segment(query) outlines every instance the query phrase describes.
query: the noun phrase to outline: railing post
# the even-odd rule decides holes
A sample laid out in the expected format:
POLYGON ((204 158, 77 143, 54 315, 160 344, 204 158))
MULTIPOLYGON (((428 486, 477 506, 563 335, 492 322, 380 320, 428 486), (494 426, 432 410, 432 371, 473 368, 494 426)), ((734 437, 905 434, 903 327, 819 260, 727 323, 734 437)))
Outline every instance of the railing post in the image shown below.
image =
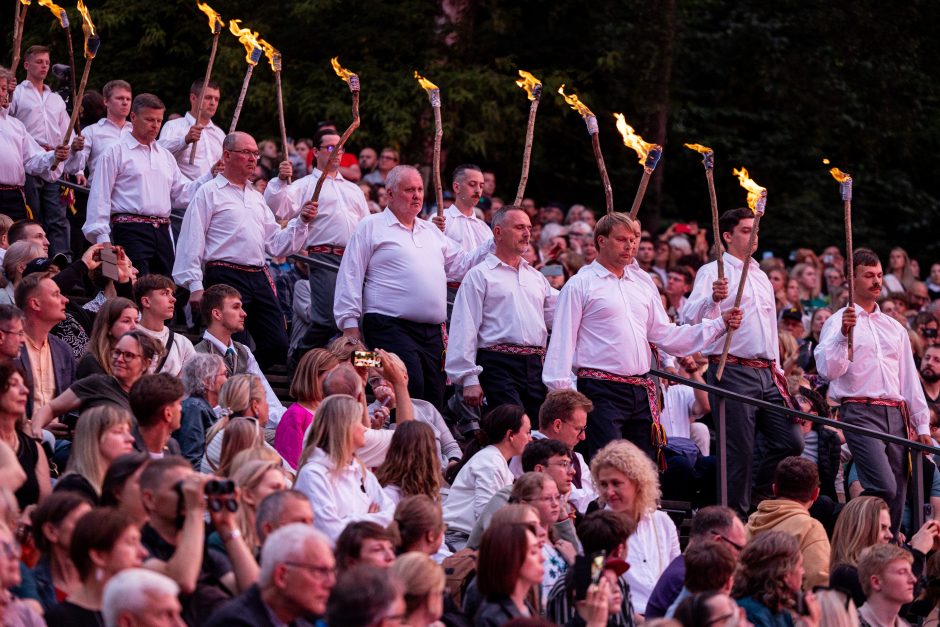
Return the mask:
POLYGON ((717 431, 718 459, 717 473, 719 501, 720 505, 728 507, 727 459, 726 418, 726 398, 720 397, 718 402, 717 421, 717 431))
POLYGON ((914 496, 912 500, 913 528, 910 530, 912 535, 922 527, 925 521, 924 483, 923 462, 923 455, 918 451, 908 450, 911 462, 914 496))

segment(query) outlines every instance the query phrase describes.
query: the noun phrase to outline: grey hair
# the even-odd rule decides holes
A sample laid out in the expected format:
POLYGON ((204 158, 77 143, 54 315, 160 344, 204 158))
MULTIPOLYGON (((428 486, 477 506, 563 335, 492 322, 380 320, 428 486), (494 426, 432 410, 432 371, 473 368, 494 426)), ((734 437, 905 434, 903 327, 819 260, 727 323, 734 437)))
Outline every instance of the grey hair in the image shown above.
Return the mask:
POLYGON ((491 228, 495 230, 496 227, 502 227, 507 215, 511 211, 525 211, 521 207, 513 205, 505 205, 495 212, 491 219, 491 228))
POLYGON ((548 245, 553 238, 567 236, 568 229, 565 227, 556 223, 550 223, 543 226, 540 237, 540 245, 544 247, 548 245))
POLYGON ((146 610, 149 604, 149 600, 155 595, 178 596, 180 591, 179 586, 170 578, 162 574, 142 568, 131 568, 122 571, 111 578, 104 587, 102 602, 102 613, 106 627, 116 627, 121 614, 128 612, 136 615, 146 610))
POLYGON ((293 499, 299 501, 308 501, 307 496, 301 492, 292 489, 273 492, 266 497, 257 505, 255 516, 256 528, 256 532, 259 538, 263 535, 263 528, 266 523, 275 524, 280 518, 287 502, 293 499))
POLYGON ((25 240, 21 240, 10 244, 3 259, 3 269, 7 282, 13 283, 15 278, 16 268, 19 264, 26 264, 34 259, 43 257, 43 252, 40 246, 31 241, 25 240))
POLYGON ((420 172, 415 167, 408 165, 398 165, 391 170, 386 177, 385 183, 386 189, 389 193, 397 189, 406 173, 412 172, 420 176, 420 172))
POLYGON ((207 383, 224 364, 223 358, 217 354, 197 353, 184 364, 181 374, 181 377, 187 397, 205 397, 207 390, 207 383))
POLYGON ((274 531, 267 537, 262 548, 260 568, 258 583, 261 588, 269 587, 273 581, 274 570, 278 565, 296 558, 308 544, 316 544, 325 551, 331 551, 329 539, 322 533, 309 525, 301 523, 292 523, 274 531))

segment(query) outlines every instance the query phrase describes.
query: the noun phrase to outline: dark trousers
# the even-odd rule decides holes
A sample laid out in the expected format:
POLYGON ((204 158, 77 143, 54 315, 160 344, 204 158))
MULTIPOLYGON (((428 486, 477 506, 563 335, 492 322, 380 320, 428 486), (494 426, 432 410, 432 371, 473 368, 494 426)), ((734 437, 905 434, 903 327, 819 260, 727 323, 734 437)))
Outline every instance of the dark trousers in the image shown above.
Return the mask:
MULTIPOLYGON (((892 532, 897 533, 903 511, 907 488, 908 456, 905 447, 845 431, 844 435, 857 469, 859 481, 863 488, 862 495, 879 497, 885 500, 889 507, 892 532)), ((840 421, 888 434, 906 438, 908 434, 899 408, 852 403, 841 405, 840 421)))
POLYGON ((615 439, 627 439, 642 450, 652 459, 656 460, 656 451, 652 442, 652 415, 646 389, 639 386, 618 382, 578 377, 577 382, 578 391, 586 395, 593 403, 593 409, 588 415, 585 444, 588 458, 592 458, 604 446, 615 439))
POLYGON ((123 246, 125 251, 140 275, 151 274, 160 274, 171 278, 175 258, 174 246, 170 234, 169 225, 154 225, 142 223, 111 223, 111 238, 113 244, 123 246))
POLYGON ((547 394, 547 390, 542 381, 542 357, 538 355, 516 355, 478 349, 476 362, 483 368, 480 378, 480 384, 484 391, 487 403, 487 409, 491 409, 503 404, 515 404, 523 407, 533 424, 538 424, 539 409, 547 394))
POLYGON ((268 280, 266 273, 262 271, 252 272, 219 266, 208 266, 204 273, 204 284, 206 288, 218 284, 226 284, 238 290, 241 295, 242 304, 247 314, 246 321, 246 330, 233 336, 235 340, 247 344, 249 334, 254 341, 255 347, 254 354, 260 368, 264 370, 273 365, 286 363, 288 343, 285 320, 274 290, 268 280))
POLYGON ((61 187, 56 183, 51 183, 38 177, 27 175, 26 179, 25 190, 27 201, 32 210, 36 220, 42 223, 50 244, 50 257, 59 253, 65 253, 70 255, 70 226, 66 214, 67 208, 61 197, 61 187))
MULTIPOLYGON (((752 505, 772 496, 773 475, 779 462, 786 457, 800 455, 803 447, 803 439, 798 425, 782 412, 761 409, 748 404, 725 400, 726 421, 728 505, 743 519, 747 518, 752 505), (761 458, 755 459, 755 439, 758 432, 762 435, 761 458)), ((773 381, 770 370, 766 368, 755 368, 727 363, 721 382, 715 378, 717 364, 710 364, 706 374, 707 384, 785 407, 785 401, 773 381)), ((711 409, 717 413, 720 398, 710 394, 711 409)))
POLYGON ((333 312, 336 280, 341 259, 339 255, 324 253, 315 253, 308 256, 336 268, 335 270, 316 264, 308 264, 308 275, 310 286, 310 307, 311 321, 310 326, 304 337, 301 345, 305 352, 313 348, 324 347, 334 338, 339 335, 333 312))
POLYGON ((445 375, 443 371, 443 338, 440 324, 431 324, 419 323, 369 312, 363 316, 362 325, 365 344, 374 349, 382 349, 394 353, 400 357, 406 366, 409 378, 408 387, 410 396, 428 401, 441 411, 443 407, 445 384, 445 375))
POLYGON ((28 217, 26 207, 23 191, 15 190, 0 190, 0 213, 7 215, 14 221, 25 219, 28 217))

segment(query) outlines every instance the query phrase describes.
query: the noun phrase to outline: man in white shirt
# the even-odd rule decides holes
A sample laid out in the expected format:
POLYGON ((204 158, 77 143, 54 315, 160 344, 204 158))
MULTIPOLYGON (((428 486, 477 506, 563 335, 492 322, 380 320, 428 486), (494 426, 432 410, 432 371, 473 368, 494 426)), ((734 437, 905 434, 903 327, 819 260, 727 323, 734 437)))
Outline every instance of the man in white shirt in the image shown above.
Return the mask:
MULTIPOLYGON (((25 52, 23 64, 28 77, 15 88, 10 104, 9 114, 21 121, 29 133, 44 150, 53 150, 61 144, 69 123, 69 115, 64 100, 44 83, 50 68, 50 52, 47 46, 32 46, 25 52)), ((26 178, 25 190, 27 203, 42 222, 48 234, 54 254, 71 254, 70 233, 65 204, 61 199, 59 185, 31 175, 26 178)), ((62 168, 65 173, 79 172, 83 167, 82 157, 83 139, 76 138, 72 145, 77 157, 66 162, 62 168)))
POLYGON ((177 334, 165 325, 165 321, 172 319, 174 312, 176 286, 172 280, 162 275, 150 274, 139 277, 134 285, 135 297, 140 313, 137 329, 143 333, 152 337, 164 348, 164 353, 153 372, 158 373, 166 373, 179 377, 183 367, 195 354, 195 350, 190 340, 183 335, 177 334))
POLYGON ((286 362, 288 343, 285 320, 266 261, 266 255, 277 257, 293 254, 303 247, 316 214, 316 203, 309 201, 305 203, 299 217, 292 219, 284 230, 280 228, 260 193, 251 186, 249 178, 254 172, 259 156, 258 145, 248 133, 237 132, 227 136, 223 144, 224 170, 195 193, 184 217, 173 274, 177 283, 190 291, 189 304, 197 307, 205 287, 223 283, 236 288, 242 296, 242 304, 248 315, 248 330, 255 343, 255 356, 262 368, 286 362))
MULTIPOLYGON (((908 334, 900 323, 881 312, 877 304, 883 283, 883 270, 877 255, 868 249, 855 249, 852 262, 855 270, 855 304, 834 313, 824 325, 814 354, 819 374, 830 382, 828 396, 841 404, 840 421, 932 445, 929 423, 929 410, 919 381, 908 334), (847 335, 853 328, 854 359, 849 362, 847 335)), ((889 505, 893 532, 897 533, 905 501, 907 484, 907 451, 901 446, 846 432, 845 438, 856 464, 864 495, 882 497, 889 505)))
POLYGON ((175 258, 174 247, 169 228, 171 204, 187 204, 195 190, 211 178, 211 172, 191 182, 182 174, 173 155, 156 141, 165 113, 165 107, 161 100, 152 94, 140 94, 134 98, 130 117, 132 128, 130 134, 125 134, 99 159, 89 195, 87 217, 83 230, 87 239, 93 243, 111 243, 121 245, 141 275, 152 273, 171 275, 175 258))
POLYGON ((438 227, 417 217, 423 207, 424 191, 421 174, 412 166, 398 166, 390 172, 386 181, 390 203, 386 210, 363 219, 357 227, 344 254, 338 275, 334 309, 337 325, 345 335, 360 338, 360 321, 366 345, 396 353, 407 365, 410 396, 430 401, 440 412, 443 402, 445 379, 442 366, 444 348, 442 326, 446 318, 446 275, 460 278, 492 248, 487 244, 472 255, 444 235, 438 227))
POLYGON ((572 388, 576 377, 578 390, 586 395, 594 405, 588 421, 586 441, 590 457, 610 441, 622 438, 629 440, 655 460, 659 456, 663 442, 658 414, 655 383, 647 376, 651 363, 650 342, 673 354, 686 355, 699 351, 707 343, 717 341, 728 329, 739 327, 742 316, 740 308, 729 310, 720 317, 694 326, 677 326, 669 321, 658 294, 647 273, 641 270, 633 257, 639 237, 636 223, 625 214, 616 212, 605 216, 596 224, 595 235, 598 257, 567 282, 558 298, 551 337, 543 370, 543 379, 549 390, 572 388))
MULTIPOLYGON (((520 208, 508 205, 497 212, 492 220, 495 251, 468 272, 458 292, 451 321, 445 368, 448 375, 462 390, 464 403, 472 407, 482 407, 485 398, 489 409, 507 403, 523 406, 530 417, 537 416, 547 391, 542 381, 542 368, 548 332, 558 294, 542 274, 520 257, 528 250, 531 227, 529 216, 520 208)), ((474 172, 477 176, 482 189, 482 172, 474 172)), ((449 231, 454 222, 448 218, 446 227, 449 231)))
MULTIPOLYGON (((484 183, 482 170, 477 165, 465 164, 457 167, 454 171, 452 180, 454 203, 443 212, 446 219, 445 235, 459 243, 464 250, 471 252, 493 236, 491 229, 484 221, 476 216, 475 209, 480 200, 484 183)), ((454 302, 460 282, 448 276, 448 302, 454 302)))
POLYGON ((130 132, 132 126, 126 122, 130 112, 132 100, 132 91, 131 86, 128 82, 121 80, 112 80, 105 84, 103 89, 104 103, 108 114, 96 123, 82 130, 82 135, 85 141, 83 151, 88 169, 88 182, 93 179, 97 162, 108 149, 119 140, 122 134, 130 132))
MULTIPOLYGON (((358 185, 346 180, 337 169, 328 173, 320 192, 316 217, 306 242, 306 255, 318 262, 308 266, 311 289, 310 300, 310 326, 299 347, 301 353, 316 347, 325 347, 330 340, 339 334, 333 314, 333 308, 338 269, 347 245, 359 222, 370 214, 365 197, 358 185)), ((314 190, 340 140, 340 136, 335 130, 325 129, 317 134, 314 145, 316 166, 311 174, 289 184, 292 171, 289 163, 283 164, 278 177, 269 181, 263 197, 279 220, 291 219, 300 213, 304 204, 312 199, 314 190)))
MULTIPOLYGON (((719 382, 715 376, 724 345, 724 337, 708 343, 703 351, 711 363, 705 377, 710 385, 786 407, 790 401, 780 364, 776 304, 772 283, 752 257, 757 245, 756 237, 752 250, 748 246, 755 215, 748 207, 726 211, 720 218, 719 229, 726 251, 721 259, 725 269, 725 282, 718 281, 717 260, 699 268, 692 293, 680 311, 680 322, 694 323, 716 317, 720 312, 732 309, 745 262, 751 264, 740 307, 749 313, 739 330, 734 333, 725 370, 719 382)), ((727 431, 727 461, 728 505, 746 519, 752 504, 771 497, 774 472, 778 463, 787 457, 800 455, 803 444, 799 426, 781 412, 763 409, 726 399, 725 404, 727 431), (755 465, 754 446, 757 431, 763 435, 761 456, 755 465), (756 465, 756 477, 751 476, 756 465)), ((710 396, 711 407, 717 407, 720 399, 710 396)))

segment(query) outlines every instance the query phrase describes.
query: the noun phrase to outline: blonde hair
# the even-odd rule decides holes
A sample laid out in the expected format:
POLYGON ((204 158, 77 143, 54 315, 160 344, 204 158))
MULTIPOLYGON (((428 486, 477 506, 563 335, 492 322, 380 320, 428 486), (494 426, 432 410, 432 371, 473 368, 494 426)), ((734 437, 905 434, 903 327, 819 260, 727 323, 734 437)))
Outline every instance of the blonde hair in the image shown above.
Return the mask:
POLYGON ((241 416, 249 409, 252 400, 267 402, 264 388, 259 377, 251 374, 239 374, 229 378, 220 389, 218 403, 221 410, 221 418, 215 422, 206 434, 206 443, 211 442, 217 434, 227 427, 231 418, 241 416))
POLYGON ((325 399, 319 406, 298 464, 298 468, 302 467, 317 448, 323 450, 333 462, 333 472, 340 472, 355 456, 351 431, 356 424, 361 424, 362 417, 361 404, 349 395, 334 395, 325 399))
POLYGON ((76 474, 84 477, 100 496, 102 483, 107 467, 100 453, 100 439, 111 428, 122 425, 133 426, 132 416, 126 410, 111 404, 107 404, 91 408, 82 412, 76 424, 73 442, 65 475, 76 474))
POLYGON ((902 561, 909 565, 913 564, 913 555, 908 551, 896 545, 888 544, 880 544, 863 549, 858 561, 858 577, 865 595, 869 597, 872 593, 871 578, 875 576, 882 576, 890 564, 897 561, 902 561))
POLYGON ((820 608, 820 620, 819 624, 828 627, 859 627, 859 620, 856 607, 850 596, 845 592, 830 589, 814 592, 820 608))
POLYGON ((218 466, 212 469, 222 476, 229 476, 233 468, 233 461, 236 455, 246 449, 263 445, 264 441, 263 434, 256 419, 243 417, 237 417, 230 420, 230 421, 223 431, 221 449, 218 466))
POLYGON ((612 231, 615 226, 624 226, 630 229, 635 234, 638 230, 638 223, 628 215, 621 212, 614 212, 603 216, 595 225, 594 234, 594 242, 596 247, 599 247, 599 237, 609 237, 612 231))
POLYGON ((21 240, 10 245, 5 253, 2 264, 5 281, 1 287, 6 287, 7 284, 11 284, 16 285, 21 278, 21 270, 17 268, 21 264, 24 266, 34 259, 43 257, 43 252, 41 247, 31 241, 21 240))
POLYGON ((445 585, 445 577, 443 569, 429 556, 420 552, 408 552, 399 556, 390 567, 390 573, 402 582, 404 589, 404 598, 406 605, 406 615, 411 615, 425 605, 431 595, 439 595, 443 593, 445 585))
POLYGON ((657 470, 652 460, 635 445, 627 440, 615 440, 604 447, 597 453, 591 463, 591 475, 596 485, 599 480, 599 475, 602 470, 611 469, 619 472, 636 485, 636 492, 634 517, 637 522, 645 515, 655 510, 661 496, 657 470))
POLYGON ((864 549, 879 542, 880 530, 880 512, 889 508, 882 498, 871 496, 860 496, 850 500, 840 512, 834 528, 831 542, 830 565, 830 572, 837 566, 841 564, 857 566, 860 555, 864 549))
POLYGON ((327 350, 319 348, 314 348, 308 352, 301 358, 291 383, 289 394, 299 402, 318 403, 323 400, 324 395, 319 380, 322 374, 331 370, 339 365, 339 360, 336 355, 327 350))
POLYGON ((87 351, 93 356, 106 374, 111 374, 111 351, 118 338, 112 338, 111 333, 111 328, 121 317, 126 309, 133 309, 136 313, 138 309, 134 301, 121 297, 117 297, 106 300, 101 306, 95 318, 87 347, 87 351))
MULTIPOLYGON (((237 525, 248 547, 253 549, 260 544, 255 527, 256 507, 250 504, 243 498, 246 492, 257 488, 269 471, 282 471, 280 462, 255 459, 242 464, 230 464, 234 470, 230 476, 240 491, 239 508, 236 514, 237 525)), ((242 450, 238 455, 246 452, 242 450)))

